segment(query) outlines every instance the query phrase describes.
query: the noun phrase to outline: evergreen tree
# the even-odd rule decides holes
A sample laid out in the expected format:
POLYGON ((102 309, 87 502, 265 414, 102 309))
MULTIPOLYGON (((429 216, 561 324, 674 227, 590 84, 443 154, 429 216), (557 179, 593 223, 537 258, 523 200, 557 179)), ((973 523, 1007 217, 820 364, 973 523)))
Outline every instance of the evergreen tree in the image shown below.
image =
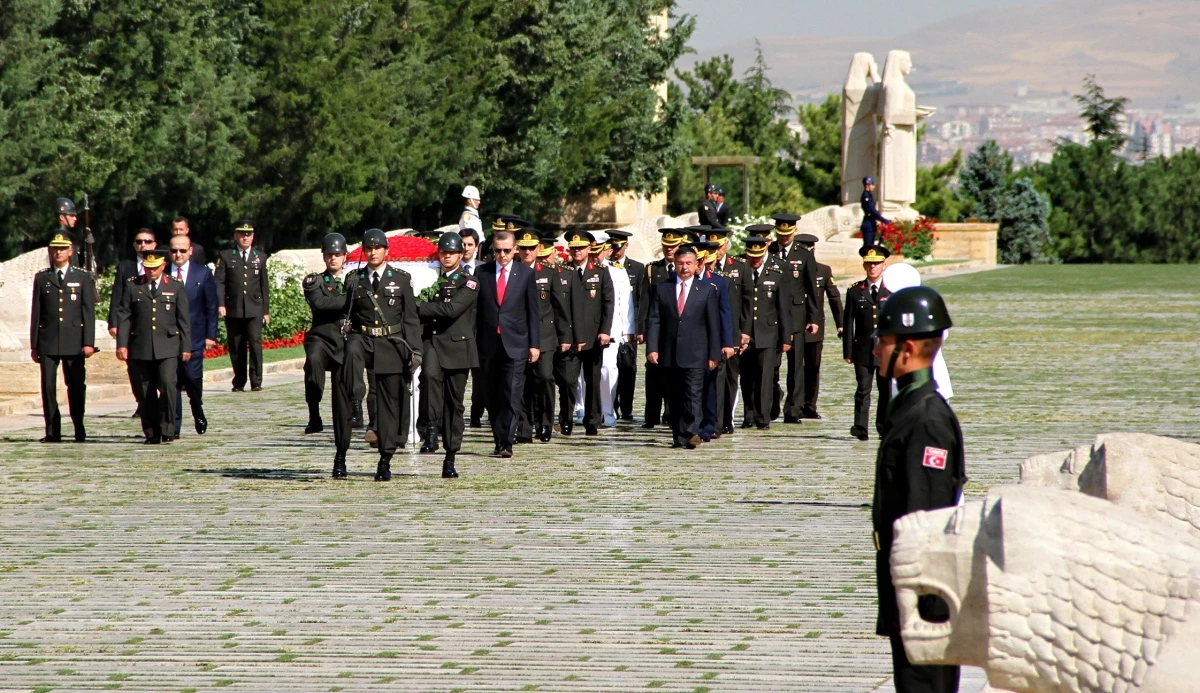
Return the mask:
POLYGON ((1129 99, 1124 97, 1108 98, 1101 86, 1097 84, 1094 74, 1087 74, 1083 80, 1084 88, 1083 93, 1072 97, 1081 107, 1080 116, 1085 122, 1085 129, 1094 141, 1100 143, 1111 151, 1118 151, 1125 145, 1126 137, 1122 130, 1122 121, 1125 106, 1129 103, 1129 99))
POLYGON ((968 156, 965 164, 958 174, 958 197, 969 203, 969 216, 984 222, 993 222, 998 220, 999 210, 1002 200, 1007 193, 1007 181, 1012 171, 1012 159, 1005 151, 1001 150, 994 140, 987 140, 968 156))
POLYGON ((798 109, 799 121, 808 136, 799 157, 798 177, 805 195, 819 205, 839 205, 841 198, 841 95, 832 93, 821 104, 805 104, 798 109))
POLYGON ((1004 264, 1044 263, 1051 261, 1049 229, 1047 219, 1050 209, 1048 198, 1037 192, 1029 178, 1023 177, 1017 179, 1005 189, 999 200, 996 219, 999 223, 998 242, 999 261, 1004 264))
POLYGON ((963 200, 957 195, 952 185, 962 166, 962 151, 956 151, 952 158, 945 163, 926 168, 918 168, 916 180, 916 207, 924 217, 950 222, 958 220, 969 203, 963 200))

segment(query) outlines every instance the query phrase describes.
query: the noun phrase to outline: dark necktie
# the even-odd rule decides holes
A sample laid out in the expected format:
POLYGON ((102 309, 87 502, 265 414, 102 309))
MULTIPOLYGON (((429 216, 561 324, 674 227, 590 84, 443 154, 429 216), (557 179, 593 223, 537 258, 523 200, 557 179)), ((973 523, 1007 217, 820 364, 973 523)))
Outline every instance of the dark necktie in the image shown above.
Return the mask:
POLYGON ((57 278, 59 285, 63 285, 62 284, 64 280, 64 273, 61 269, 57 271, 57 278))
POLYGON ((249 264, 249 251, 244 251, 242 255, 243 255, 243 258, 244 264, 249 264))
POLYGON ((152 297, 155 298, 158 296, 158 281, 152 281, 150 287, 150 292, 152 297))
POLYGON ((760 274, 760 270, 755 268, 754 273, 754 282, 756 286, 759 282, 760 274))
POLYGON ((378 293, 379 286, 380 280, 380 276, 378 272, 374 272, 372 280, 372 287, 373 293, 378 293))
POLYGON ((579 266, 578 269, 579 278, 584 279, 584 266, 579 266))
POLYGON ((878 303, 878 286, 873 284, 871 286, 871 297, 872 303, 878 303))

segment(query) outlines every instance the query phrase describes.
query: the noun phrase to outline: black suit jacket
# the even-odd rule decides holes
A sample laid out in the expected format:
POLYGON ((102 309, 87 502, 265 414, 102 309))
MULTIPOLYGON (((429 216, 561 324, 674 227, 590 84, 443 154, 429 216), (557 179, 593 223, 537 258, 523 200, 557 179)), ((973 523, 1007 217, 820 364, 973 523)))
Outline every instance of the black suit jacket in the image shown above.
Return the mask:
POLYGON ((160 360, 180 357, 185 350, 191 351, 190 310, 186 289, 165 274, 156 293, 144 275, 128 281, 122 296, 122 302, 118 309, 118 333, 116 338, 118 348, 128 348, 130 360, 160 360))
POLYGON ((510 359, 527 360, 529 348, 541 348, 541 324, 534 270, 516 260, 509 264, 504 303, 499 304, 497 288, 498 264, 493 261, 480 266, 475 275, 478 282, 478 300, 476 304, 476 336, 482 361, 490 360, 501 346, 510 359))
POLYGON ((139 262, 137 258, 120 260, 117 265, 116 274, 113 285, 109 308, 109 329, 118 327, 117 310, 121 303, 121 297, 127 285, 127 280, 139 276, 139 262))
POLYGON ((218 287, 218 306, 225 307, 229 318, 259 318, 270 312, 270 298, 267 271, 267 255, 254 248, 249 251, 250 263, 243 262, 240 251, 234 249, 221 251, 217 259, 214 277, 218 287))
POLYGON ((816 295, 817 311, 815 315, 818 331, 814 334, 805 333, 804 341, 810 343, 823 341, 825 337, 826 316, 825 311, 825 299, 828 298, 830 308, 837 328, 842 328, 843 320, 843 306, 840 292, 835 283, 833 277, 831 267, 820 263, 816 263, 816 275, 817 291, 816 295))
POLYGON ((707 368, 707 361, 719 361, 721 354, 721 329, 717 286, 694 277, 682 315, 677 312, 676 280, 664 281, 655 286, 650 298, 647 340, 647 353, 658 352, 658 364, 663 367, 692 368, 707 368))
POLYGON ((872 334, 877 325, 879 310, 890 294, 887 288, 880 284, 877 301, 872 302, 869 282, 864 280, 848 288, 846 296, 843 323, 843 357, 852 360, 855 365, 862 366, 877 365, 873 356, 874 338, 872 334))
POLYGON ((58 280, 57 271, 53 266, 43 270, 34 277, 31 317, 30 346, 41 354, 52 356, 74 356, 80 354, 84 346, 95 347, 94 293, 91 276, 86 272, 68 265, 61 284, 58 280))

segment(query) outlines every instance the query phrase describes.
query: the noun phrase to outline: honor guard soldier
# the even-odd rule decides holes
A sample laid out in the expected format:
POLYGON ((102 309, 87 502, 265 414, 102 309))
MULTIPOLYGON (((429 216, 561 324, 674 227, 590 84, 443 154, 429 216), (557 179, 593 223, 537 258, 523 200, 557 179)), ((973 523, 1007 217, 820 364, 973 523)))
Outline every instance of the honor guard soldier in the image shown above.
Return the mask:
MULTIPOLYGON (((660 230, 663 257, 646 265, 646 269, 640 290, 635 292, 638 296, 637 324, 638 342, 644 344, 646 331, 648 327, 648 298, 654 291, 657 284, 672 278, 674 274, 673 260, 675 251, 688 238, 684 230, 676 228, 665 228, 660 230)), ((645 384, 646 398, 643 428, 651 429, 662 422, 666 397, 666 388, 665 375, 658 365, 646 361, 645 384)))
POLYGON ((554 405, 554 373, 555 355, 571 348, 572 332, 570 317, 570 285, 562 282, 562 268, 543 263, 542 259, 553 254, 555 238, 554 234, 538 234, 529 228, 517 234, 516 244, 520 261, 534 270, 540 323, 539 347, 542 353, 538 360, 527 365, 522 409, 518 425, 516 441, 520 443, 531 443, 534 437, 547 443, 552 437, 554 405))
POLYGON ((860 227, 863 243, 862 248, 868 248, 875 245, 876 240, 878 223, 891 224, 890 220, 886 219, 877 209, 874 194, 875 185, 872 177, 868 176, 862 179, 864 190, 860 198, 860 202, 863 215, 863 220, 860 227))
POLYGON ((734 319, 736 323, 734 327, 735 349, 733 355, 726 359, 723 377, 718 380, 717 398, 720 404, 718 415, 719 434, 732 434, 734 430, 733 418, 736 397, 739 387, 741 367, 741 354, 746 350, 746 345, 740 341, 743 330, 741 325, 742 317, 742 278, 748 266, 745 259, 728 255, 729 243, 729 229, 712 229, 706 235, 707 240, 713 244, 715 249, 710 256, 710 271, 726 279, 734 319))
MULTIPOLYGON (((412 373, 421 366, 420 327, 410 274, 387 265, 388 239, 381 229, 370 229, 363 234, 362 248, 367 264, 347 276, 345 313, 348 317, 343 373, 339 386, 347 398, 354 392, 354 380, 360 379, 364 368, 373 371, 376 381, 379 459, 375 476, 376 481, 391 481, 390 462, 409 423, 412 373)), ((335 419, 335 443, 334 478, 344 478, 347 473, 345 457, 350 441, 349 417, 335 419)))
POLYGON ((746 347, 741 360, 741 382, 744 401, 745 420, 743 428, 752 424, 760 430, 769 430, 775 369, 781 352, 785 353, 792 348, 790 297, 787 292, 787 274, 776 260, 769 256, 768 239, 758 234, 771 233, 770 225, 751 225, 745 230, 752 235, 745 240, 747 267, 742 276, 742 328, 741 343, 746 347))
POLYGON ((84 422, 86 391, 86 372, 85 359, 94 355, 95 329, 93 282, 89 274, 71 266, 71 259, 74 253, 73 240, 69 231, 58 229, 48 243, 52 266, 37 273, 34 278, 30 330, 31 359, 40 364, 42 404, 45 423, 45 434, 40 443, 61 443, 61 418, 57 398, 57 373, 61 366, 66 384, 75 441, 86 441, 84 422))
POLYGON ((234 373, 231 389, 236 392, 243 391, 248 381, 252 391, 260 391, 262 387, 262 329, 270 320, 270 297, 265 254, 253 248, 255 226, 252 220, 240 220, 235 225, 235 248, 219 252, 214 275, 218 288, 218 314, 225 319, 228 338, 228 349, 234 373))
POLYGON ((465 208, 460 217, 458 224, 458 230, 460 234, 466 230, 473 230, 479 236, 484 235, 479 210, 481 203, 479 190, 473 185, 466 185, 462 192, 465 208))
MULTIPOLYGON (((930 287, 916 286, 894 292, 879 313, 874 354, 888 379, 895 377, 898 390, 888 407, 877 457, 872 515, 875 540, 878 595, 877 634, 890 638, 896 691, 946 693, 959 690, 959 666, 914 666, 908 661, 902 639, 897 597, 890 569, 894 522, 910 513, 958 505, 966 477, 962 430, 952 409, 938 392, 932 373, 932 363, 952 322, 941 296, 930 287)), ((923 595, 917 599, 917 611, 924 622, 945 623, 950 617, 949 606, 937 595, 923 595)))
MULTIPOLYGON (((816 271, 816 321, 818 328, 816 332, 806 332, 804 336, 804 350, 805 388, 803 417, 810 419, 822 419, 816 407, 819 393, 820 373, 826 324, 825 303, 827 297, 835 323, 838 337, 842 335, 843 306, 840 292, 835 283, 830 266, 813 260, 816 271)), ((819 238, 811 234, 799 234, 795 240, 812 252, 819 238)))
MULTIPOLYGON (((624 421, 633 421, 633 402, 636 380, 638 344, 636 338, 632 340, 622 340, 618 347, 617 363, 618 367, 617 389, 614 405, 618 418, 624 421)), ((627 256, 628 243, 632 233, 624 230, 614 229, 608 231, 612 253, 609 259, 609 265, 617 269, 622 269, 627 273, 632 291, 635 321, 640 309, 641 299, 640 293, 643 285, 646 268, 644 264, 627 256)))
POLYGON ((800 424, 802 419, 804 390, 804 357, 803 342, 805 333, 815 333, 818 328, 816 321, 816 302, 815 259, 811 251, 794 240, 800 215, 780 213, 774 215, 776 240, 771 245, 769 251, 772 257, 776 258, 784 271, 790 305, 790 323, 794 333, 791 342, 793 346, 786 354, 788 369, 786 385, 786 399, 779 383, 780 366, 776 366, 773 400, 771 414, 773 420, 783 413, 785 423, 800 424))
POLYGON ((164 274, 168 253, 167 249, 156 249, 145 252, 143 260, 144 275, 128 280, 118 311, 117 359, 132 362, 134 376, 141 395, 140 413, 146 444, 166 443, 174 439, 175 419, 177 408, 177 373, 180 360, 189 361, 191 356, 190 308, 185 287, 164 274))
POLYGON ((874 342, 873 332, 877 326, 880 309, 891 293, 882 283, 884 264, 891 252, 881 246, 860 249, 867 278, 851 286, 847 291, 843 327, 843 356, 847 363, 854 366, 856 380, 854 424, 851 429, 851 435, 863 441, 868 439, 867 425, 869 416, 872 382, 876 382, 879 391, 875 430, 880 431, 890 393, 890 381, 880 372, 880 364, 873 354, 874 342))
POLYGON ((417 310, 423 330, 422 390, 427 389, 427 415, 426 438, 422 451, 437 449, 436 437, 440 431, 446 452, 442 469, 442 478, 456 478, 460 475, 455 468, 456 454, 460 450, 464 431, 464 402, 467 376, 479 363, 474 327, 478 288, 477 280, 460 268, 463 255, 462 236, 448 232, 440 238, 438 244, 439 276, 431 299, 418 305, 417 310))
POLYGON ((324 431, 320 408, 325 388, 326 374, 336 372, 343 361, 344 338, 340 330, 344 318, 345 298, 343 268, 347 254, 346 238, 341 233, 330 233, 323 238, 322 255, 326 268, 324 272, 308 274, 303 281, 303 292, 312 314, 312 324, 304 338, 305 359, 304 370, 305 396, 309 417, 305 430, 305 435, 324 431))
POLYGON ((602 420, 600 397, 602 352, 609 346, 610 336, 606 331, 611 324, 614 307, 613 287, 607 268, 597 265, 589 260, 589 252, 594 239, 589 232, 577 230, 566 233, 566 238, 572 259, 571 264, 564 268, 563 275, 571 285, 572 349, 560 354, 556 372, 560 398, 560 429, 564 435, 571 435, 575 405, 577 383, 581 371, 584 379, 584 422, 586 435, 597 435, 602 420))

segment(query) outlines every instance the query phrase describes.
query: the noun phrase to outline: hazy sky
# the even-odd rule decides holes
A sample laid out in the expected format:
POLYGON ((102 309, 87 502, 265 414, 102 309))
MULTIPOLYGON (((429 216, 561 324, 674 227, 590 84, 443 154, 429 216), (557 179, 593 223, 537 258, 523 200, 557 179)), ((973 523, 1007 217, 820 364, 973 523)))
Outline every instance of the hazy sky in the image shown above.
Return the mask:
POLYGON ((856 2, 832 2, 828 0, 679 0, 676 12, 696 15, 697 27, 690 44, 699 50, 714 49, 743 39, 756 37, 822 35, 852 37, 889 37, 913 30, 946 17, 982 9, 1031 4, 1046 0, 860 0, 856 2))

